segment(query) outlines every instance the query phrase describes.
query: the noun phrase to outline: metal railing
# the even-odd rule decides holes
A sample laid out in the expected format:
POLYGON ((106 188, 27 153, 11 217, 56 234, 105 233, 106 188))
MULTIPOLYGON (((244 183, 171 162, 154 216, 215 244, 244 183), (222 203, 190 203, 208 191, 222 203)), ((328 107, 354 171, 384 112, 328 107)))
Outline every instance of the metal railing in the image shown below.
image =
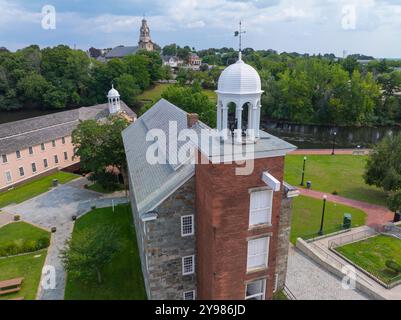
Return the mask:
POLYGON ((293 293, 291 291, 285 284, 284 287, 283 291, 285 295, 286 295, 289 300, 297 300, 297 299, 293 293))
POLYGON ((328 242, 328 247, 330 248, 334 248, 345 245, 351 243, 364 240, 379 234, 378 233, 377 231, 371 228, 368 229, 363 231, 361 231, 356 233, 352 232, 343 236, 337 238, 328 242))

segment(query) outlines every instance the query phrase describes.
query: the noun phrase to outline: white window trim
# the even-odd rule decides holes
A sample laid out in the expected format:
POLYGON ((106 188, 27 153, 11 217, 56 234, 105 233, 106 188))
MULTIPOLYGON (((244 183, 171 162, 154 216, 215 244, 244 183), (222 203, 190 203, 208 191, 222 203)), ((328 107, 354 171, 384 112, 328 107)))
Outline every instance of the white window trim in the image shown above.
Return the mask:
POLYGON ((1 160, 2 164, 7 164, 8 162, 8 155, 6 154, 2 154, 1 156, 1 160), (6 160, 4 163, 3 159, 3 157, 4 155, 6 159, 4 160, 6 160))
POLYGON ((42 163, 44 168, 46 169, 49 168, 49 162, 47 158, 43 158, 43 159, 42 163), (47 166, 45 166, 45 159, 47 163, 47 166))
POLYGON ((59 159, 58 155, 54 155, 53 158, 53 160, 56 166, 57 165, 60 163, 60 159, 59 159), (56 158, 57 156, 57 160, 56 162, 56 158))
POLYGON ((51 142, 52 148, 56 148, 57 144, 56 145, 56 140, 52 140, 51 142))
POLYGON ((32 147, 28 147, 28 155, 32 157, 33 155, 34 157, 35 151, 34 153, 34 148, 32 147), (30 149, 32 149, 32 153, 30 153, 30 149))
POLYGON ((17 160, 21 160, 22 158, 22 154, 21 150, 18 150, 14 153, 16 154, 16 158, 17 160), (18 156, 19 153, 19 158, 18 156))
POLYGON ((273 202, 274 194, 273 190, 270 190, 266 189, 264 190, 256 190, 251 192, 250 194, 249 221, 249 226, 250 228, 262 225, 270 225, 272 224, 272 220, 273 202), (252 202, 253 196, 257 193, 262 193, 260 192, 268 193, 269 195, 269 202, 267 207, 261 208, 256 210, 252 210, 252 202), (264 211, 267 210, 267 221, 261 223, 255 224, 252 223, 252 215, 256 212, 262 212, 264 211))
POLYGON ((195 273, 195 255, 190 255, 192 256, 188 256, 182 257, 182 274, 185 275, 191 275, 195 273), (192 271, 189 272, 185 272, 185 268, 184 263, 185 259, 187 259, 188 258, 192 258, 192 271))
POLYGON ((4 174, 5 174, 6 184, 8 185, 13 183, 13 179, 11 170, 6 170, 4 174), (7 173, 9 173, 11 179, 10 182, 7 178, 7 173))
POLYGON ((194 290, 190 290, 188 291, 184 291, 183 294, 183 300, 185 301, 189 301, 196 300, 196 291, 194 290), (186 294, 189 294, 187 293, 192 293, 193 295, 193 299, 186 299, 186 294))
POLYGON ((18 168, 18 172, 20 177, 24 177, 25 175, 25 170, 23 166, 21 166, 18 168), (23 172, 22 176, 21 174, 21 168, 23 172))
POLYGON ((262 300, 265 300, 266 296, 266 287, 267 283, 266 279, 261 279, 257 280, 251 281, 246 284, 245 291, 245 300, 249 300, 253 298, 262 296, 262 300), (247 296, 247 285, 258 281, 262 281, 263 283, 263 287, 262 285, 263 291, 263 292, 249 296, 247 296))
POLYGON ((31 162, 31 167, 33 174, 36 174, 38 172, 36 163, 34 161, 32 164, 31 162), (35 171, 33 171, 33 166, 35 166, 35 171))
POLYGON ((45 152, 46 150, 46 144, 45 143, 41 143, 40 146, 40 148, 41 152, 45 152), (42 147, 43 145, 43 149, 42 147))
POLYGON ((64 151, 63 154, 64 161, 68 161, 68 152, 66 151, 64 151))
POLYGON ((194 223, 195 223, 194 215, 186 215, 181 217, 181 236, 184 237, 193 236, 195 233, 195 227, 194 223), (192 232, 187 234, 184 234, 184 226, 183 222, 185 218, 191 218, 192 228, 192 232))
POLYGON ((263 238, 259 238, 253 239, 248 241, 248 245, 247 262, 247 271, 248 273, 251 272, 258 270, 267 269, 269 265, 270 242, 270 237, 261 237, 263 238), (261 240, 265 240, 267 241, 267 245, 266 249, 267 251, 253 256, 253 257, 258 256, 264 257, 266 260, 264 265, 262 265, 254 267, 250 267, 249 264, 249 244, 253 241, 259 241, 261 240))

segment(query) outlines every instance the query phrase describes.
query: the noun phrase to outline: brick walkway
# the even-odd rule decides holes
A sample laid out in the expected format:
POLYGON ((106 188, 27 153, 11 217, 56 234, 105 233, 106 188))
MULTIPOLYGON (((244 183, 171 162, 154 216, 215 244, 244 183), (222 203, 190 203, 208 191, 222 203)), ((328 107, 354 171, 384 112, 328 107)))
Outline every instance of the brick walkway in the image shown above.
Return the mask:
POLYGON ((394 213, 384 207, 356 200, 346 198, 339 196, 324 193, 319 191, 304 189, 299 189, 301 194, 302 195, 310 197, 317 199, 322 199, 324 195, 327 195, 328 201, 349 206, 355 208, 362 210, 367 213, 367 219, 366 224, 371 227, 380 226, 393 221, 394 213))
MULTIPOLYGON (((332 153, 332 149, 299 149, 290 153, 290 155, 331 155, 332 153)), ((367 155, 370 151, 370 149, 335 149, 335 154, 340 155, 352 155, 356 152, 367 155)))
POLYGON ((1 212, 0 215, 0 227, 13 221, 13 215, 10 214, 6 212, 1 212))

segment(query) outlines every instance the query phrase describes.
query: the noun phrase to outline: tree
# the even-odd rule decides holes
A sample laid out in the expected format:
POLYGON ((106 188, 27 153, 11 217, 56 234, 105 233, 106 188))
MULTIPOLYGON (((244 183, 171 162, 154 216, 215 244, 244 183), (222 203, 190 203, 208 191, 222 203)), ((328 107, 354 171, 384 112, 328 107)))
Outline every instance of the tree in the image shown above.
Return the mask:
POLYGON ((136 82, 134 77, 132 75, 128 74, 123 74, 116 79, 116 87, 119 92, 121 96, 121 99, 130 106, 133 107, 137 101, 136 97, 140 94, 140 89, 136 82))
POLYGON ((207 124, 211 127, 214 128, 216 124, 216 113, 214 104, 210 100, 207 95, 202 92, 202 89, 199 84, 195 84, 193 87, 189 87, 173 86, 168 88, 163 92, 162 97, 172 103, 189 113, 197 113, 201 121, 207 124))
POLYGON ((366 183, 381 188, 389 194, 388 203, 390 208, 394 210, 401 210, 401 164, 400 160, 401 156, 401 133, 396 136, 389 136, 385 138, 376 146, 369 156, 366 167, 364 177, 366 183))
POLYGON ((120 240, 116 227, 106 225, 96 228, 88 228, 74 233, 74 237, 66 241, 65 247, 61 252, 60 256, 65 269, 72 278, 79 279, 87 282, 97 277, 97 283, 102 284, 101 269, 110 262, 113 257, 121 249, 120 240))
POLYGON ((23 96, 23 99, 32 102, 39 104, 43 101, 43 96, 50 87, 51 86, 42 75, 34 73, 30 73, 25 77, 20 80, 17 84, 17 90, 19 94, 23 96))
POLYGON ((177 53, 177 45, 175 44, 172 44, 164 46, 162 50, 162 54, 166 56, 175 56, 177 53))
POLYGON ((43 98, 43 102, 44 106, 50 109, 61 109, 66 107, 67 99, 67 95, 62 89, 52 86, 44 93, 43 98))
POLYGON ((129 126, 130 122, 126 118, 118 116, 112 116, 105 122, 99 122, 95 120, 89 120, 81 122, 72 134, 72 140, 75 150, 74 155, 80 158, 81 165, 83 169, 94 173, 105 173, 109 167, 117 169, 123 176, 125 187, 128 188, 128 182, 127 163, 122 136, 122 131, 129 126))
POLYGON ((135 79, 135 81, 142 91, 149 87, 151 82, 151 78, 148 69, 148 60, 146 56, 140 55, 132 55, 124 57, 123 61, 125 64, 127 69, 126 73, 131 74, 135 79))

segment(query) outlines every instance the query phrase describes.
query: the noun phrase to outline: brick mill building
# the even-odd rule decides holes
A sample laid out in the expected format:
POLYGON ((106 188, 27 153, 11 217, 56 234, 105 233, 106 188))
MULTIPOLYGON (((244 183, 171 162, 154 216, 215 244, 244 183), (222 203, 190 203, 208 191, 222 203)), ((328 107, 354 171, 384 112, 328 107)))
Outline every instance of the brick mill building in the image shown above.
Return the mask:
POLYGON ((245 299, 260 300, 272 299, 274 292, 284 287, 286 275, 291 215, 291 198, 298 195, 298 191, 284 182, 284 156, 296 148, 291 144, 260 130, 261 97, 262 93, 260 77, 255 69, 243 62, 240 55, 238 62, 225 69, 220 77, 218 87, 217 130, 213 130, 197 119, 197 115, 187 113, 165 100, 161 100, 122 133, 129 167, 131 201, 147 295, 149 299, 192 299, 211 300, 216 299, 241 300, 245 299), (171 135, 172 122, 180 132, 190 129, 198 135, 191 141, 194 151, 190 157, 198 161, 171 161, 175 143, 180 151, 186 142, 174 140, 171 135), (166 163, 149 163, 149 150, 166 142, 166 163), (236 156, 253 164, 253 170, 243 176, 237 173, 245 164, 231 161, 236 156), (241 158, 248 146, 254 151, 241 158), (159 132, 166 133, 167 139, 158 137, 159 132), (209 144, 201 143, 201 132, 209 144))
POLYGON ((118 91, 113 88, 108 92, 108 103, 50 114, 38 117, 2 124, 0 126, 0 191, 6 190, 12 187, 38 177, 50 174, 59 170, 73 170, 79 166, 79 158, 74 158, 74 147, 71 140, 71 135, 73 131, 81 121, 92 119, 102 121, 112 114, 117 114, 121 113, 125 114, 135 121, 136 115, 120 98, 118 91))

